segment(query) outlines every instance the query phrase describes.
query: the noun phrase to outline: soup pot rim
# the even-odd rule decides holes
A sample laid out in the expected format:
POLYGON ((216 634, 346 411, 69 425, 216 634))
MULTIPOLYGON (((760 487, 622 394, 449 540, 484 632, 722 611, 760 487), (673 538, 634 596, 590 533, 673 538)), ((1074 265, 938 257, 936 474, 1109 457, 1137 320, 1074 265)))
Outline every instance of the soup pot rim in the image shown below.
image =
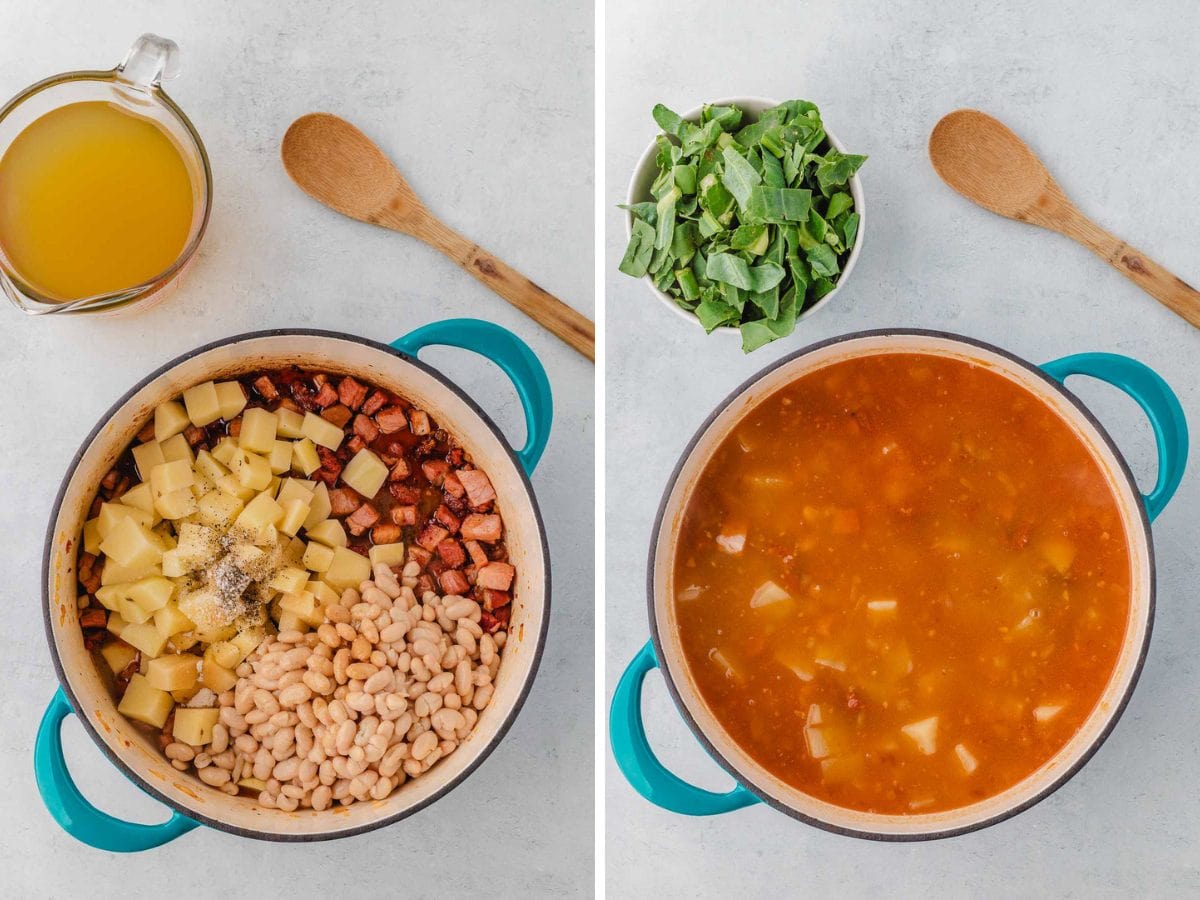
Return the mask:
POLYGON ((54 669, 61 690, 74 711, 83 709, 66 675, 54 634, 50 590, 55 529, 71 481, 84 456, 111 418, 145 387, 194 357, 217 349, 259 339, 292 336, 320 338, 363 345, 411 364, 453 393, 488 428, 509 457, 520 478, 537 530, 543 563, 541 624, 533 646, 533 657, 526 678, 492 739, 481 745, 463 771, 425 799, 397 810, 394 814, 350 828, 331 827, 328 831, 292 834, 244 828, 178 803, 125 763, 111 749, 85 714, 75 715, 82 727, 112 765, 146 794, 178 814, 206 826, 242 837, 284 843, 304 843, 346 838, 387 827, 426 808, 463 783, 488 758, 509 731, 531 692, 545 649, 551 606, 551 574, 549 550, 543 518, 528 473, 505 436, 485 411, 452 380, 411 353, 365 337, 331 330, 302 328, 275 328, 251 331, 210 342, 176 356, 139 380, 106 410, 80 444, 67 467, 50 512, 41 565, 43 623, 54 669))
POLYGON ((668 666, 656 610, 655 574, 658 548, 668 505, 682 472, 715 421, 744 394, 775 371, 807 355, 835 345, 866 338, 927 337, 984 350, 1035 376, 1066 399, 1093 429, 1107 447, 1136 498, 1142 496, 1129 466, 1110 435, 1090 409, 1059 381, 1037 365, 989 342, 948 331, 918 328, 882 328, 850 332, 809 344, 762 368, 726 395, 700 424, 680 454, 663 491, 651 533, 646 582, 650 638, 666 688, 679 714, 708 755, 735 780, 735 784, 772 808, 816 828, 836 834, 884 842, 913 842, 961 836, 1006 821, 1046 799, 1073 778, 1091 759, 1115 728, 1130 700, 1143 670, 1152 635, 1156 596, 1156 568, 1149 516, 1144 501, 1136 504, 1141 537, 1130 536, 1128 541, 1142 540, 1146 550, 1148 583, 1146 588, 1145 633, 1135 661, 1131 663, 1129 684, 1109 711, 1102 727, 1078 758, 1029 798, 975 822, 937 830, 896 833, 843 826, 799 811, 749 779, 726 758, 693 717, 668 666))

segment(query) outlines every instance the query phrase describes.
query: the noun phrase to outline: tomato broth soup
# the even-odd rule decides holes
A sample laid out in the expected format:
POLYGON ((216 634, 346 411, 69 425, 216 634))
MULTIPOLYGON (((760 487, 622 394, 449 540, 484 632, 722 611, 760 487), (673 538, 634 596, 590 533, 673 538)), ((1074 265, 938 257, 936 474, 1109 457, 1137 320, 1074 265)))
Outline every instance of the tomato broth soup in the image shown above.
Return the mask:
POLYGON ((673 570, 675 615, 689 671, 702 698, 733 741, 769 772, 799 790, 841 807, 882 814, 918 814, 961 808, 1011 788, 1058 753, 1086 720, 1106 686, 1121 650, 1130 606, 1131 562, 1122 515, 1104 469, 1070 425, 1027 389, 985 366, 928 353, 885 353, 844 360, 804 375, 756 405, 718 446, 693 487, 681 522, 673 570))

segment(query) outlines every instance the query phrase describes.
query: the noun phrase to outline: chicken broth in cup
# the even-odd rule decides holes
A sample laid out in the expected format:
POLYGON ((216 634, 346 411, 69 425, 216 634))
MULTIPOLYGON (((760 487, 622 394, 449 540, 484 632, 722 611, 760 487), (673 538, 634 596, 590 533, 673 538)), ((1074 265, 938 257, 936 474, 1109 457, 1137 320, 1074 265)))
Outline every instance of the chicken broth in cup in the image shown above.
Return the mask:
POLYGON ((734 742, 775 777, 808 794, 841 807, 883 814, 916 814, 956 809, 999 794, 1026 778, 1062 750, 1093 711, 1117 664, 1129 615, 1132 564, 1121 512, 1102 465, 1068 423, 1028 390, 987 367, 932 354, 884 353, 839 361, 803 376, 759 403, 719 445, 695 484, 682 518, 674 561, 675 615, 688 668, 700 695, 734 742))

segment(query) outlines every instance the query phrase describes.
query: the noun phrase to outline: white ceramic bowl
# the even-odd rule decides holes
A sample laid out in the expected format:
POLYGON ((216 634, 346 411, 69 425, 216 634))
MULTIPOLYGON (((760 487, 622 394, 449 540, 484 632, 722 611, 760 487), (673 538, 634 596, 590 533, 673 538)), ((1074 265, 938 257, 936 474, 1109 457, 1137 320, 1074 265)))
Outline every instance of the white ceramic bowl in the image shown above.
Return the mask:
POLYGON ((102 417, 65 476, 48 531, 43 577, 47 638, 63 690, 51 704, 38 735, 34 764, 44 801, 63 827, 85 842, 112 850, 140 850, 165 842, 200 823, 243 836, 273 840, 310 841, 354 835, 397 821, 430 804, 465 779, 497 744, 512 723, 532 684, 547 630, 549 602, 549 563, 541 518, 526 472, 537 462, 549 428, 549 391, 543 370, 526 346, 503 328, 474 320, 452 320, 422 327, 392 347, 345 334, 302 330, 259 331, 204 346, 162 367, 138 384, 102 417), (252 798, 228 796, 173 768, 157 746, 157 736, 122 717, 83 642, 76 603, 76 551, 83 524, 100 480, 150 417, 156 405, 203 381, 292 365, 351 375, 398 393, 429 412, 461 444, 492 480, 505 521, 507 548, 517 571, 509 635, 491 704, 480 716, 477 726, 456 751, 420 778, 408 781, 385 799, 317 812, 310 809, 291 812, 262 808, 252 798), (133 825, 108 817, 81 798, 63 763, 58 728, 71 707, 98 746, 137 786, 176 811, 171 820, 160 826, 133 825), (514 452, 484 413, 449 380, 416 359, 417 351, 429 344, 459 345, 488 355, 510 373, 525 406, 530 441, 525 450, 514 452))
MULTIPOLYGON (((860 179, 857 174, 850 179, 849 188, 860 220, 856 238, 833 290, 797 315, 797 322, 807 318, 834 298, 841 290, 854 268, 862 248, 867 220, 864 196, 860 179)), ((627 189, 627 205, 651 200, 650 188, 658 172, 655 162, 657 146, 653 139, 636 164, 627 189)), ((744 112, 756 116, 782 102, 758 97, 735 97, 711 101, 706 105, 738 105, 744 112)), ((698 327, 702 327, 694 314, 681 308, 670 295, 658 289, 648 274, 641 278, 650 291, 676 315, 698 327)), ((715 328, 712 334, 737 337, 740 342, 740 328, 727 325, 715 328)), ((681 115, 683 119, 695 123, 699 122, 703 106, 698 106, 681 115)), ((825 124, 826 138, 831 146, 841 152, 847 151, 825 124)), ((632 234, 633 215, 626 211, 626 238, 632 234)))

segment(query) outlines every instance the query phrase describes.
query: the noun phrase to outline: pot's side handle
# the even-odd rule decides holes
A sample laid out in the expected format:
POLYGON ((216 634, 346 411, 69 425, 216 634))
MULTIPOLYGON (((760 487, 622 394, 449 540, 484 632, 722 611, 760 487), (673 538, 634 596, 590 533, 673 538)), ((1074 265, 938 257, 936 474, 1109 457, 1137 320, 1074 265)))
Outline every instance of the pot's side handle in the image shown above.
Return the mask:
POLYGON ((618 684, 612 700, 610 719, 610 737, 613 754, 620 769, 632 787, 645 798, 659 807, 682 814, 698 816, 719 814, 742 808, 760 801, 755 795, 739 784, 727 793, 714 793, 688 784, 663 766, 650 747, 644 728, 641 711, 642 688, 646 675, 658 666, 652 642, 647 642, 627 667, 618 684))
POLYGON ((1174 494, 1184 474, 1188 453, 1188 435, 1185 415, 1176 394, 1156 372, 1141 362, 1125 356, 1108 353, 1084 353, 1065 357, 1042 365, 1042 369, 1061 384, 1070 375, 1085 375, 1099 379, 1121 390, 1137 402, 1149 419, 1157 443, 1158 471, 1155 487, 1143 497, 1149 518, 1152 522, 1167 505, 1174 494))
POLYGON ((34 762, 36 782, 46 808, 62 828, 74 838, 92 847, 113 852, 136 852, 160 846, 194 829, 198 823, 174 811, 166 822, 154 825, 127 822, 96 809, 80 792, 67 769, 62 747, 61 732, 62 721, 74 711, 60 687, 51 701, 42 719, 35 741, 34 762))
POLYGON ((490 322, 465 318, 444 320, 427 324, 392 342, 391 346, 416 357, 423 348, 432 345, 451 346, 469 350, 490 359, 506 373, 515 387, 526 417, 527 439, 525 447, 515 453, 528 474, 532 474, 542 455, 549 437, 553 411, 551 390, 544 367, 528 345, 510 331, 490 322))

